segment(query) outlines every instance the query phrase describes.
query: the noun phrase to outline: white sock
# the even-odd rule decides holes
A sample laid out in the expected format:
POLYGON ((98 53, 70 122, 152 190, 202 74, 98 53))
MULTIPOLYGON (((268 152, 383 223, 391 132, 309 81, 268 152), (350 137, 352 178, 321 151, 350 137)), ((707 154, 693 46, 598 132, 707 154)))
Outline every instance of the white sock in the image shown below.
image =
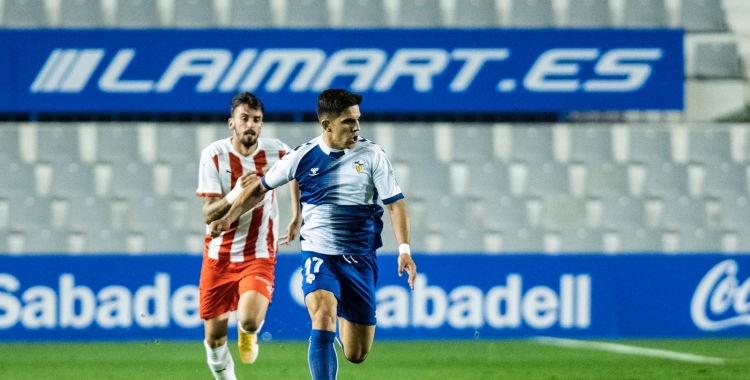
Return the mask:
POLYGON ((222 345, 214 349, 210 347, 204 339, 204 344, 207 354, 207 363, 215 379, 220 380, 236 380, 236 376, 234 370, 234 364, 226 342, 222 345))
POLYGON ((239 322, 238 325, 237 325, 240 331, 251 334, 257 334, 262 328, 265 322, 265 320, 263 320, 255 331, 250 332, 245 330, 239 322))

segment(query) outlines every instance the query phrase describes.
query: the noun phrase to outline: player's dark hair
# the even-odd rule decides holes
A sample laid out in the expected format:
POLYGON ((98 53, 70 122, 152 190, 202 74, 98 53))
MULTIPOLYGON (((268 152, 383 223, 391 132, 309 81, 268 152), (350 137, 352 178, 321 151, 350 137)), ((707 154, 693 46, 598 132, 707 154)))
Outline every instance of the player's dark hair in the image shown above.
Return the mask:
POLYGON ((352 106, 361 104, 362 99, 362 95, 354 94, 342 89, 328 89, 319 94, 317 101, 317 105, 316 110, 318 118, 321 119, 325 116, 335 118, 339 116, 343 111, 352 106))
POLYGON ((231 104, 230 115, 232 115, 235 108, 243 104, 247 105, 250 109, 259 110, 264 114, 264 107, 261 101, 253 94, 249 92, 242 92, 236 94, 232 99, 231 104))

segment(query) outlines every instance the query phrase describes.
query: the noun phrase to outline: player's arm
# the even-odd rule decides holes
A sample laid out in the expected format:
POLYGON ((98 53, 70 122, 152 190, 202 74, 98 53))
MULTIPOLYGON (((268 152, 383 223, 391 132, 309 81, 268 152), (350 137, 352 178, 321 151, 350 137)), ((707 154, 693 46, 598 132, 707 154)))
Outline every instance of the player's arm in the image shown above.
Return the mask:
POLYGON ((399 276, 402 276, 403 271, 406 270, 408 277, 408 283, 413 290, 417 272, 416 265, 412 259, 409 244, 409 220, 404 199, 399 199, 392 203, 386 204, 385 207, 389 213, 394 233, 399 246, 398 269, 399 276))
POLYGON ((301 194, 300 193, 299 186, 296 180, 294 180, 289 183, 290 187, 291 209, 292 211, 291 220, 286 230, 286 235, 279 237, 279 244, 284 244, 288 245, 295 240, 299 232, 302 220, 301 216, 300 203, 301 194))
POLYGON ((230 209, 234 201, 239 195, 244 187, 249 186, 257 177, 254 172, 248 172, 238 179, 233 190, 223 198, 211 196, 205 198, 203 206, 203 212, 206 224, 208 224, 224 216, 230 209))
POLYGON ((212 237, 216 237, 228 229, 230 225, 242 215, 257 205, 263 198, 268 190, 262 185, 261 180, 256 178, 249 186, 243 187, 236 199, 232 203, 228 211, 220 218, 210 223, 210 232, 212 237))

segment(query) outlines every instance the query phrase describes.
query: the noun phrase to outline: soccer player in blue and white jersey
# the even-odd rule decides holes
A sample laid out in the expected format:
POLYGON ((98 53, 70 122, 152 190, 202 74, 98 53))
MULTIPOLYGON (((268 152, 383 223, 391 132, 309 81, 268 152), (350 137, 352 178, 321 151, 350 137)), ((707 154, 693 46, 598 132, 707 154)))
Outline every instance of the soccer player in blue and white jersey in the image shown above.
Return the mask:
POLYGON ((410 256, 408 216, 402 193, 395 179, 391 165, 382 149, 377 145, 359 135, 360 104, 363 97, 338 89, 329 89, 318 95, 317 114, 323 130, 322 135, 290 151, 259 180, 244 188, 226 215, 210 225, 212 236, 219 236, 235 219, 254 206, 267 192, 293 180, 297 181, 301 193, 302 223, 300 233, 303 267, 303 287, 306 305, 312 321, 312 328, 308 357, 313 380, 336 379, 338 363, 334 346, 337 316, 341 341, 346 358, 351 362, 360 363, 364 361, 373 343, 376 323, 375 285, 377 280, 377 264, 375 251, 383 245, 380 235, 383 225, 381 218, 383 211, 376 201, 381 201, 390 214, 393 228, 399 246, 398 273, 407 272, 409 285, 413 288, 416 277, 416 265, 410 256))

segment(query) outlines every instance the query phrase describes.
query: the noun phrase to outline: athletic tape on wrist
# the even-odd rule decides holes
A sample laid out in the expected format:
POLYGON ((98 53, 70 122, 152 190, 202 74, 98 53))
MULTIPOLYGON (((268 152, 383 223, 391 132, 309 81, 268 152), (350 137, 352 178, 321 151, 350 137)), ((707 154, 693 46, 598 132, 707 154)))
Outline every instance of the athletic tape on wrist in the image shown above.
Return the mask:
POLYGON ((404 244, 400 244, 398 248, 399 254, 406 254, 410 255, 411 254, 410 249, 410 245, 405 243, 404 244))
POLYGON ((226 201, 231 205, 239 196, 242 191, 242 187, 240 186, 235 186, 225 197, 226 201))

